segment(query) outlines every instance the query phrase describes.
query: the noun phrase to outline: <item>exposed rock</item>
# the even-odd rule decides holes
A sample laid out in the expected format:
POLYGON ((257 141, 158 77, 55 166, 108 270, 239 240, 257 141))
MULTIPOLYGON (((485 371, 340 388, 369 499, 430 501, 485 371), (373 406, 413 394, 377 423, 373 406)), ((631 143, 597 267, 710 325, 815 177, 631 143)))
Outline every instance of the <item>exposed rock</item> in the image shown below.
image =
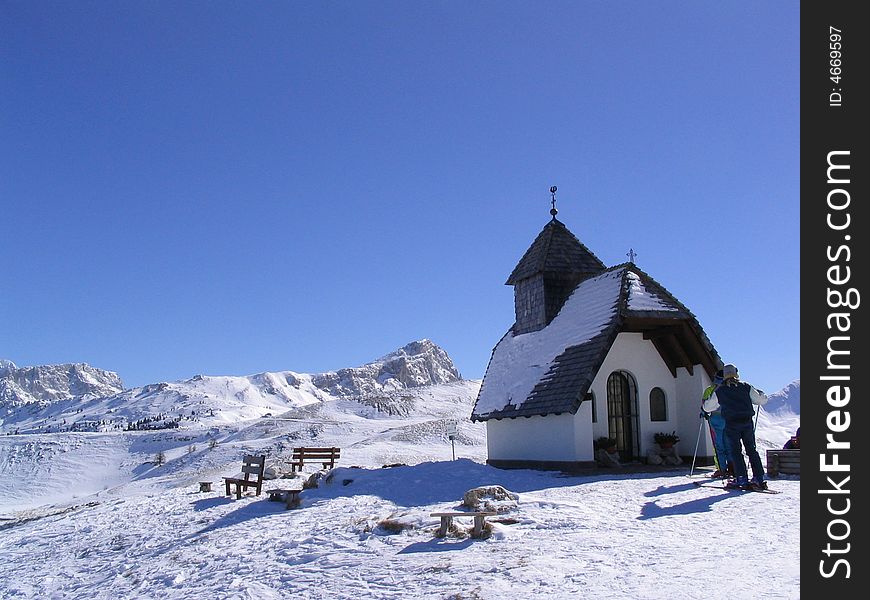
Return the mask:
POLYGON ((319 488, 320 482, 325 480, 326 483, 331 483, 332 479, 331 475, 325 477, 325 471, 318 471, 311 474, 303 483, 302 489, 308 489, 319 488))
POLYGON ((517 508, 519 498, 518 494, 511 492, 499 485, 493 485, 489 486, 481 486, 468 491, 464 494, 462 505, 470 509, 477 511, 489 511, 496 512, 500 514, 509 512, 517 508))

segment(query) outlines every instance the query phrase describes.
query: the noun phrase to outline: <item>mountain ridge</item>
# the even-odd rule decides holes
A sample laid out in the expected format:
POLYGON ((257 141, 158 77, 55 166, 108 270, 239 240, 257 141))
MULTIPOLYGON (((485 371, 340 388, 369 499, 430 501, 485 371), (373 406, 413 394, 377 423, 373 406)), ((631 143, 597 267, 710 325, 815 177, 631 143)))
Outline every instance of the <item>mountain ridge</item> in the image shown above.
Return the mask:
POLYGON ((59 400, 66 400, 76 397, 96 397, 112 395, 124 389, 121 378, 114 372, 96 368, 84 363, 68 363, 23 367, 18 367, 10 361, 0 361, 0 407, 5 403, 11 403, 15 405, 32 404, 43 406, 59 400))
POLYGON ((117 374, 83 364, 17 368, 6 360, 0 378, 0 412, 0 432, 109 431, 117 429, 151 429, 205 426, 278 414, 317 402, 339 399, 350 399, 391 411, 395 402, 388 399, 406 389, 459 382, 462 378, 446 351, 427 338, 408 343, 400 348, 364 365, 310 375, 291 371, 265 372, 244 376, 214 376, 196 375, 188 379, 124 389, 117 374), (97 381, 99 373, 105 380, 97 381))

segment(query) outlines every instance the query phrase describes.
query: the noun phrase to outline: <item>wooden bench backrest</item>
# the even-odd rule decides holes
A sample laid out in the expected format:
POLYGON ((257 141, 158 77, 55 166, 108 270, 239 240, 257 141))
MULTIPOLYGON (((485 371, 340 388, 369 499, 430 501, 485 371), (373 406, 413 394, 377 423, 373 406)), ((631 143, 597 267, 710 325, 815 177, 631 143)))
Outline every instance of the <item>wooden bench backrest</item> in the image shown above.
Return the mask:
POLYGON ((293 450, 293 459, 304 459, 309 458, 313 459, 334 458, 340 458, 340 448, 334 447, 300 447, 293 450))
POLYGON ((776 476, 780 473, 787 474, 800 474, 800 449, 771 449, 766 451, 767 465, 767 469, 770 476, 776 476))
POLYGON ((245 455, 243 461, 243 465, 241 470, 244 476, 244 481, 251 481, 253 475, 253 481, 260 481, 263 479, 265 467, 265 455, 257 456, 249 455, 245 455))

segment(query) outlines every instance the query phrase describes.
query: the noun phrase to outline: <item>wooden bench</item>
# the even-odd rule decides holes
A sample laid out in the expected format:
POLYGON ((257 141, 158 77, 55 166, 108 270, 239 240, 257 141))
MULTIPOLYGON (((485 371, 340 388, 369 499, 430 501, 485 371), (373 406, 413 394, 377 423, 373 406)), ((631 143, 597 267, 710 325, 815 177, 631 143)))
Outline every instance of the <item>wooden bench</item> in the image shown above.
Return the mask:
POLYGON ((287 509, 298 507, 301 503, 299 496, 302 490, 300 489, 273 489, 268 491, 269 497, 269 501, 278 501, 285 502, 287 509))
POLYGON ((800 475, 800 449, 780 449, 778 450, 766 450, 767 465, 767 469, 769 477, 777 477, 780 473, 800 475))
POLYGON ((474 517, 474 524, 472 532, 472 537, 476 538, 480 537, 485 525, 485 518, 488 516, 493 516, 497 514, 496 512, 487 512, 479 511, 477 512, 439 512, 431 513, 430 516, 435 517, 440 517, 441 521, 440 526, 436 532, 436 536, 443 537, 447 534, 452 524, 452 519, 456 517, 474 517))
POLYGON ((212 482, 210 481, 202 481, 198 483, 200 487, 200 492, 211 492, 212 490, 212 482))
POLYGON ((297 469, 301 472, 306 461, 321 462, 324 469, 334 467, 336 462, 340 457, 340 448, 334 447, 301 447, 293 449, 291 467, 291 472, 295 472, 297 469))
POLYGON ((262 488, 263 479, 265 467, 265 455, 257 456, 245 455, 243 460, 242 471, 243 477, 224 477, 226 492, 227 496, 231 495, 231 485, 236 485, 235 491, 237 499, 241 498, 243 489, 251 488, 252 487, 256 489, 256 495, 260 495, 262 488))

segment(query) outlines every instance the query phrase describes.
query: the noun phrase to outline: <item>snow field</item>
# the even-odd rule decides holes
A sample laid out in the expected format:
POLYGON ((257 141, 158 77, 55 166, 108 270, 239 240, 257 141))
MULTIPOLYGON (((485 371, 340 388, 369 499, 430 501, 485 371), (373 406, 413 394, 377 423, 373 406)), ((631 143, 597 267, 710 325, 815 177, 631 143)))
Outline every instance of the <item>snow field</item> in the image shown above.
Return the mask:
MULTIPOLYGON (((4 558, 0 586, 11 597, 36 598, 255 598, 274 598, 297 594, 307 598, 505 598, 608 598, 619 597, 750 598, 763 580, 768 598, 799 598, 799 481, 780 479, 770 484, 784 492, 777 497, 696 487, 685 474, 566 477, 532 471, 501 471, 467 459, 392 468, 335 468, 328 483, 302 493, 303 507, 291 511, 263 496, 246 495, 240 500, 224 497, 222 490, 200 494, 195 484, 171 489, 160 486, 128 495, 121 487, 96 495, 98 504, 8 527, 3 533, 0 552, 4 558), (514 524, 493 523, 493 534, 488 540, 432 536, 439 520, 428 513, 457 508, 466 489, 495 482, 520 495, 519 509, 506 515, 519 521, 514 524), (377 527, 386 518, 406 525, 400 533, 388 534, 377 527)), ((266 481, 267 488, 283 486, 286 480, 266 481)), ((459 523, 470 528, 470 518, 459 523)))
MULTIPOLYGON (((0 437, 0 475, 13 484, 0 489, 0 597, 31 599, 238 599, 298 597, 308 599, 568 599, 659 598, 714 599, 754 598, 762 587, 766 598, 799 598, 800 481, 782 477, 769 484, 784 493, 774 496, 695 486, 688 468, 645 474, 606 473, 575 476, 527 470, 501 470, 486 466, 485 426, 460 419, 455 462, 445 433, 447 421, 469 412, 476 385, 452 385, 415 392, 414 411, 399 417, 375 413, 354 403, 328 402, 306 412, 306 421, 293 418, 258 419, 211 430, 57 434, 0 437), (296 445, 341 446, 343 457, 317 488, 302 491, 302 507, 292 510, 250 492, 240 500, 224 496, 221 476, 237 473, 243 453, 264 453, 277 464, 296 445), (483 485, 500 485, 519 495, 518 508, 502 516, 514 522, 492 522, 492 536, 482 541, 463 536, 433 537, 440 520, 429 513, 459 508, 465 491, 483 485), (199 493, 200 480, 213 480, 213 493, 199 493), (157 451, 165 452, 167 463, 157 467, 151 461, 157 451)), ((799 424, 799 416, 760 413, 757 436, 761 448, 779 448, 799 424)), ((302 487, 302 478, 266 480, 264 489, 302 487)), ((458 525, 470 529, 471 519, 456 519, 458 525)))

